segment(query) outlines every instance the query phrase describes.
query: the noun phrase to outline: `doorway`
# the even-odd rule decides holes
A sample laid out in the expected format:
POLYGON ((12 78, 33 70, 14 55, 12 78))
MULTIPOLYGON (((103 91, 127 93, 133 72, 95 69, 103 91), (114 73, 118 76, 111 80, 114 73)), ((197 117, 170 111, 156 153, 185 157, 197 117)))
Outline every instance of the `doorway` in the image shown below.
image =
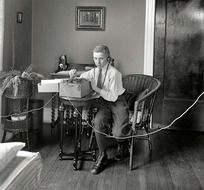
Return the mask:
MULTIPOLYGON (((195 100, 204 90, 203 68, 204 60, 204 2, 201 0, 156 0, 155 18, 154 57, 154 76, 162 82, 162 87, 158 95, 156 110, 155 121, 164 125, 170 124, 174 119, 182 114, 195 100)), ((189 112, 172 126, 173 129, 199 131, 204 131, 204 103, 202 98, 189 112)))

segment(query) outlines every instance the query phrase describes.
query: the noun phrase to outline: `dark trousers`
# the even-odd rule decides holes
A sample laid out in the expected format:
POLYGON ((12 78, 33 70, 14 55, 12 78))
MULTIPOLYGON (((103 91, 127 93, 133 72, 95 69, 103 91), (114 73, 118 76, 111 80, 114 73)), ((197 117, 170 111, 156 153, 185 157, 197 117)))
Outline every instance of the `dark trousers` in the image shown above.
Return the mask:
POLYGON ((98 145, 99 151, 105 151, 108 146, 109 146, 110 140, 107 139, 105 135, 101 134, 102 133, 106 133, 104 134, 112 135, 111 134, 116 137, 122 137, 130 135, 131 130, 130 129, 129 122, 129 118, 128 105, 124 95, 120 95, 117 100, 116 102, 112 102, 104 100, 103 98, 99 98, 99 99, 97 103, 98 111, 94 119, 94 126, 96 130, 95 132, 96 140, 98 145), (97 133, 97 131, 101 132, 101 133, 97 133))

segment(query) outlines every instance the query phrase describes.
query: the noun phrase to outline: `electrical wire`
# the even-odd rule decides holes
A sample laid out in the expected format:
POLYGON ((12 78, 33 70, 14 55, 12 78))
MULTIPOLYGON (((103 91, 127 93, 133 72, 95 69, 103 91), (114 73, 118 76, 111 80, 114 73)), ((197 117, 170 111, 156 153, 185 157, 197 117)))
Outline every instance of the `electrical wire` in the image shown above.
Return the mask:
POLYGON ((5 118, 13 116, 16 116, 25 115, 32 112, 37 111, 38 111, 45 108, 52 100, 53 99, 57 96, 58 93, 57 93, 51 97, 42 107, 29 110, 24 112, 12 114, 1 116, 0 117, 1 118, 5 118))
MULTIPOLYGON (((154 131, 148 133, 142 134, 133 135, 125 137, 120 137, 109 135, 105 133, 101 132, 97 130, 86 120, 87 125, 91 127, 95 132, 103 135, 109 138, 113 138, 115 139, 122 140, 132 138, 139 137, 143 137, 147 136, 152 135, 161 131, 165 129, 167 129, 171 127, 174 123, 185 115, 198 101, 202 96, 204 94, 204 90, 191 105, 181 114, 176 118, 168 125, 164 127, 158 129, 154 131)), ((82 115, 77 109, 76 107, 75 109, 82 118, 82 115)), ((69 100, 71 105, 74 107, 73 103, 69 100)))
MULTIPOLYGON (((170 128, 174 123, 185 115, 199 100, 203 95, 204 94, 204 90, 191 105, 181 114, 176 118, 168 125, 164 127, 158 129, 154 131, 148 133, 142 134, 133 135, 125 137, 120 137, 109 135, 105 133, 101 132, 97 130, 86 120, 85 119, 86 124, 90 127, 97 133, 105 136, 109 138, 119 139, 120 140, 132 138, 139 137, 143 137, 155 134, 163 130, 170 128)), ((58 93, 57 93, 51 97, 42 107, 34 109, 29 110, 25 112, 22 112, 18 114, 13 114, 2 116, 0 116, 0 118, 9 117, 14 115, 16 116, 24 114, 27 114, 31 112, 38 111, 44 108, 56 97, 58 93)), ((70 103, 75 109, 82 119, 82 115, 70 100, 69 101, 70 103)))

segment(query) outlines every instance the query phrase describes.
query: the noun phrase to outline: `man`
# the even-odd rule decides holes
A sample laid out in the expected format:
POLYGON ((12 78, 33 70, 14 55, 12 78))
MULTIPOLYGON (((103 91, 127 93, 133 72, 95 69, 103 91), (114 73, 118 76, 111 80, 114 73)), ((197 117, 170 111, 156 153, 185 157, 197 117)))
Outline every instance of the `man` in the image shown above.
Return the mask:
POLYGON ((107 157, 106 150, 108 146, 108 142, 106 136, 102 133, 106 134, 111 125, 111 127, 113 136, 118 137, 122 137, 126 136, 130 134, 130 128, 128 124, 129 117, 128 116, 128 107, 127 103, 123 94, 125 91, 122 84, 122 76, 120 72, 116 68, 109 64, 108 60, 110 59, 110 52, 108 47, 104 45, 99 45, 94 48, 93 53, 93 59, 96 67, 82 74, 79 78, 84 78, 90 80, 91 82, 92 89, 96 92, 102 96, 98 100, 97 104, 98 110, 94 119, 95 134, 97 143, 99 150, 99 155, 95 164, 92 170, 91 169, 92 174, 98 174, 103 170, 105 166, 107 161, 107 157))

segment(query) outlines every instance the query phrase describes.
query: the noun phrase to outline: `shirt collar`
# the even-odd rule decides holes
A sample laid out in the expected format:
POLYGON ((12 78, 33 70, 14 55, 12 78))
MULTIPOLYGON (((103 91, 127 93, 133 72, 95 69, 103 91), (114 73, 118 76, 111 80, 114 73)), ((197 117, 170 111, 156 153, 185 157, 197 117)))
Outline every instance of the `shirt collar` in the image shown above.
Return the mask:
MULTIPOLYGON (((107 69, 107 68, 109 64, 108 62, 102 69, 102 72, 107 69)), ((99 69, 98 70, 99 72, 99 69)))

